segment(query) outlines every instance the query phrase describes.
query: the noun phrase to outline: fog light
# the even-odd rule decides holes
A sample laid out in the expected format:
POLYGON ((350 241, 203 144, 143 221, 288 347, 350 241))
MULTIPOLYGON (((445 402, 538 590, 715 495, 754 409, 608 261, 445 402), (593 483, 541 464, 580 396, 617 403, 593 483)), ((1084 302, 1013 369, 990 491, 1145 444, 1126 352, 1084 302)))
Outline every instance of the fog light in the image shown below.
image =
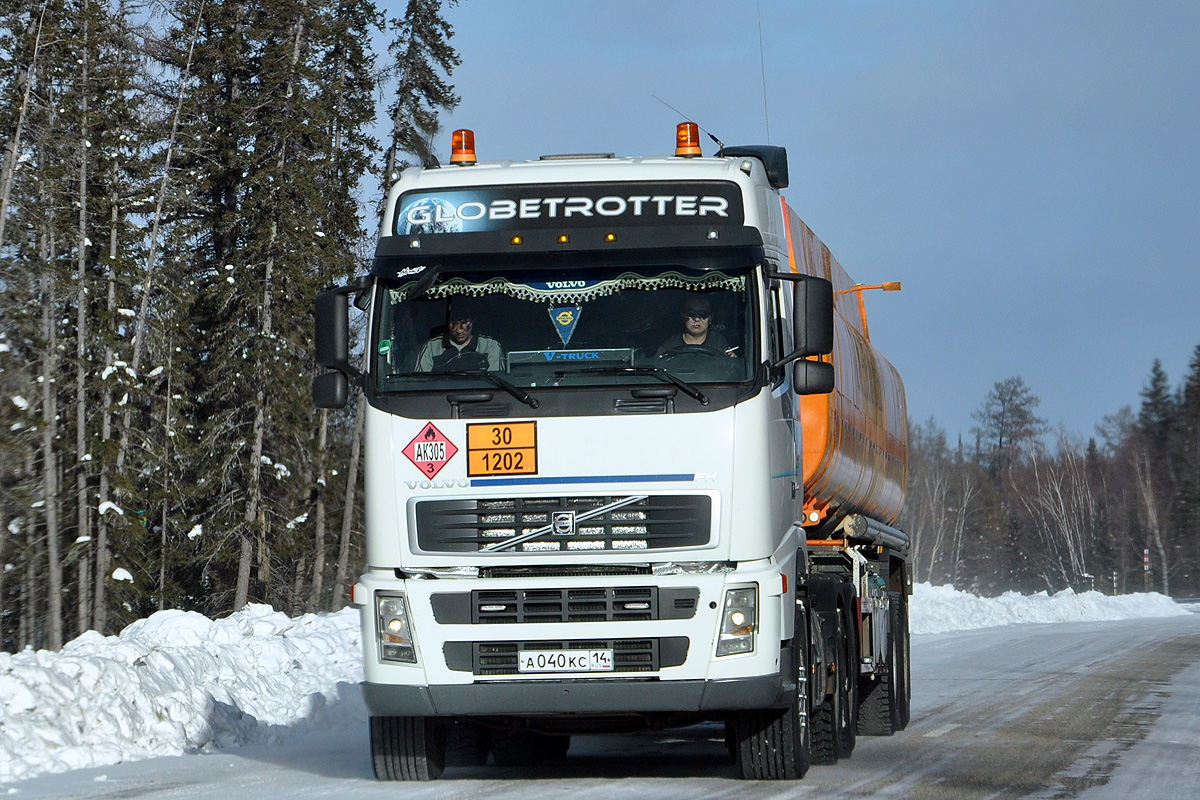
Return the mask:
POLYGON ((726 589, 722 618, 722 623, 716 653, 718 657, 736 654, 753 652, 755 645, 757 593, 755 588, 726 589))

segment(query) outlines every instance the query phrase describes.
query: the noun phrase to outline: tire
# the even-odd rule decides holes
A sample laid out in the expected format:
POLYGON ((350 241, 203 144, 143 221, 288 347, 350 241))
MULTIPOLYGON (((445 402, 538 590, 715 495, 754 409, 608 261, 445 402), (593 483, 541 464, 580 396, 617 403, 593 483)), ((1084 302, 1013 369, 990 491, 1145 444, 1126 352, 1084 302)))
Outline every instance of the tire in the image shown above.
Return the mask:
POLYGON ((727 724, 727 741, 741 778, 753 780, 797 780, 803 778, 812 762, 812 744, 809 720, 812 703, 809 687, 810 663, 807 603, 801 599, 797 601, 794 643, 795 663, 797 674, 797 692, 789 707, 782 709, 747 710, 735 713, 727 724))
POLYGON ((536 766, 563 761, 569 749, 571 737, 564 735, 552 735, 523 730, 499 730, 491 732, 491 752, 495 763, 500 766, 536 766))
POLYGON ((910 722, 911 698, 911 683, 910 660, 911 642, 909 628, 908 605, 908 594, 901 592, 899 596, 898 614, 899 618, 900 644, 897 697, 898 701, 898 725, 897 730, 904 730, 910 722))
POLYGON ((812 724, 813 764, 835 764, 839 759, 850 757, 856 743, 858 688, 857 627, 851 624, 854 605, 854 593, 849 584, 842 583, 836 587, 836 607, 827 612, 829 638, 826 643, 827 653, 833 655, 827 666, 835 686, 814 709, 812 724))
POLYGON ((841 706, 842 712, 838 722, 839 736, 839 758, 847 758, 851 756, 856 745, 859 698, 859 679, 860 671, 858 627, 854 619, 856 606, 854 590, 850 584, 843 584, 839 593, 839 615, 843 622, 843 645, 844 669, 839 672, 839 688, 843 695, 841 706))
POLYGON ((481 766, 487 763, 491 748, 491 731, 487 728, 464 721, 457 721, 449 731, 447 743, 447 764, 451 766, 481 766))
POLYGON ((376 778, 380 780, 427 781, 438 778, 444 771, 446 765, 447 737, 450 727, 446 721, 423 717, 370 717, 370 737, 373 767, 376 778))
POLYGON ((888 662, 878 666, 876 674, 870 678, 860 681, 860 700, 857 732, 861 735, 880 736, 889 736, 902 729, 901 718, 903 687, 902 677, 904 668, 904 639, 901 623, 901 609, 903 595, 893 591, 889 594, 888 615, 888 662))
POLYGON ((835 691, 825 696, 820 704, 814 706, 811 724, 812 750, 812 763, 823 765, 836 764, 840 753, 839 739, 836 733, 836 720, 840 715, 841 694, 835 691))

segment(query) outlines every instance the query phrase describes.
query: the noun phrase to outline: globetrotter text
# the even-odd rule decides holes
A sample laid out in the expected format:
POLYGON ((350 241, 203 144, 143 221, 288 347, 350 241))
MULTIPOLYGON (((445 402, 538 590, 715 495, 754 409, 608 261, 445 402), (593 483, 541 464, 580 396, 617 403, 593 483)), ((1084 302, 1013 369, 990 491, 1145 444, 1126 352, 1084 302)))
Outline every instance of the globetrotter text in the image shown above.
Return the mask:
POLYGON ((729 217, 729 201, 724 197, 705 195, 644 195, 616 196, 594 197, 536 197, 516 199, 496 199, 486 203, 475 201, 464 202, 456 206, 452 203, 416 204, 408 208, 404 219, 411 225, 451 222, 455 220, 472 221, 486 218, 492 220, 587 217, 599 216, 614 217, 629 214, 636 217, 703 216, 729 217))

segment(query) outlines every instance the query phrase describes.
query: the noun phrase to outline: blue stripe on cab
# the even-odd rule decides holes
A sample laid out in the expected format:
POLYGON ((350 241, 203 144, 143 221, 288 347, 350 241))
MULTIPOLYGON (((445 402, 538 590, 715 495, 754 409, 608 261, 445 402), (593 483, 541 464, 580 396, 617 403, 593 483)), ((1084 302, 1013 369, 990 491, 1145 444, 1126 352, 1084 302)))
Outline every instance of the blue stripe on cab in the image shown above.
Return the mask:
POLYGON ((526 485, 575 484, 608 483, 661 482, 692 482, 695 478, 695 474, 658 474, 656 475, 635 475, 535 477, 489 478, 477 478, 471 480, 471 487, 526 485))

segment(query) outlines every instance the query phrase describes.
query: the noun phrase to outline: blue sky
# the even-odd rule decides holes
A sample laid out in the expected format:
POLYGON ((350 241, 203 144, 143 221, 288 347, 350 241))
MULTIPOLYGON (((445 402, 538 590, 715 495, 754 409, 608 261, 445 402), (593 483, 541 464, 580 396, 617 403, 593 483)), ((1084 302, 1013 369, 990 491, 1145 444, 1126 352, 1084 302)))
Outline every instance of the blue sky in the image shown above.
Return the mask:
POLYGON ((971 415, 995 382, 1018 374, 1041 399, 1040 415, 1083 436, 1126 403, 1136 407, 1153 359, 1160 358, 1174 386, 1183 378, 1200 340, 1200 27, 1200 2, 1017 1, 871 2, 543 0, 467 0, 447 12, 463 62, 452 78, 463 102, 445 121, 439 153, 448 154, 450 128, 473 128, 481 159, 534 158, 544 153, 589 152, 647 155, 671 152, 677 115, 658 96, 730 144, 772 143, 789 148, 789 201, 860 283, 902 280, 904 292, 867 295, 872 340, 902 372, 913 419, 935 418, 951 435, 969 437, 971 415))

